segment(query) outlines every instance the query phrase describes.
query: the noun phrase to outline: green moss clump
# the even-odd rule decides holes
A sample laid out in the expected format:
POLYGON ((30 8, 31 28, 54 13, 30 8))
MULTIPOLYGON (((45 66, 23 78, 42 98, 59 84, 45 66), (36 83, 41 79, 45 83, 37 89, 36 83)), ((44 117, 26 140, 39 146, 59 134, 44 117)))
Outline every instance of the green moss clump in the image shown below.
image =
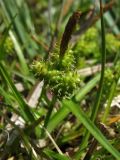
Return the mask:
MULTIPOLYGON (((85 60, 94 59, 99 62, 101 57, 101 36, 97 28, 93 27, 92 27, 88 29, 85 34, 81 36, 79 40, 74 49, 75 50, 74 53, 77 60, 77 64, 79 68, 80 67, 82 66, 79 66, 79 62, 81 59, 82 56, 83 58, 84 56, 85 60)), ((111 33, 107 33, 106 36, 106 47, 107 57, 106 57, 109 61, 114 58, 116 53, 119 51, 120 47, 120 40, 119 40, 111 33)))
POLYGON ((84 62, 82 64, 86 65, 85 64, 85 61, 89 59, 96 58, 100 57, 99 45, 98 40, 99 39, 98 34, 98 30, 94 27, 93 27, 89 29, 88 30, 85 34, 81 36, 78 42, 74 48, 74 54, 76 58, 76 64, 78 68, 82 68, 81 67, 81 58, 84 58, 84 62))
POLYGON ((93 28, 88 29, 88 31, 83 35, 81 37, 75 48, 75 54, 81 56, 85 56, 86 58, 90 58, 91 54, 93 56, 94 54, 98 55, 99 53, 99 49, 97 41, 98 43, 98 33, 97 29, 92 27, 93 28))
POLYGON ((106 42, 106 48, 109 53, 110 54, 117 53, 120 47, 120 42, 113 34, 109 33, 107 34, 106 35, 106 40, 107 44, 106 42))

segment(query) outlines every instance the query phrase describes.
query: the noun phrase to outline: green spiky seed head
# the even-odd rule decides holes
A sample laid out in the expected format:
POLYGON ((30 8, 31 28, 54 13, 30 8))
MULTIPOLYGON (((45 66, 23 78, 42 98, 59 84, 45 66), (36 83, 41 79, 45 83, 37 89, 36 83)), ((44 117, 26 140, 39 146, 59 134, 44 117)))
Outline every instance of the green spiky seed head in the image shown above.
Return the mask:
POLYGON ((74 58, 72 50, 67 50, 65 55, 64 56, 62 60, 59 57, 59 50, 57 47, 51 56, 50 60, 45 62, 46 61, 39 61, 41 62, 35 61, 34 61, 32 65, 32 69, 37 77, 41 80, 42 79, 44 79, 45 86, 50 88, 53 93, 60 99, 65 97, 69 97, 73 95, 75 90, 76 90, 79 88, 80 84, 80 77, 77 72, 75 66, 74 58))
POLYGON ((12 54, 14 50, 14 45, 10 37, 7 37, 4 44, 5 53, 10 54, 12 54))

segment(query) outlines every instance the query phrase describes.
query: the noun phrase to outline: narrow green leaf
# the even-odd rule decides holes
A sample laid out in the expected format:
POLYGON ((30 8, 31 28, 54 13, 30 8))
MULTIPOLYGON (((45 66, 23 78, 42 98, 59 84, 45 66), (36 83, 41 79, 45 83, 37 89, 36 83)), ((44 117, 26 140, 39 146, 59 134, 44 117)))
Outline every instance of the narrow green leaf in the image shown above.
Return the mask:
POLYGON ((67 109, 69 108, 67 108, 63 106, 62 106, 58 112, 54 115, 53 116, 50 120, 48 124, 47 131, 48 129, 49 133, 53 131, 56 127, 59 123, 60 125, 60 121, 61 123, 63 119, 68 115, 70 111, 67 109))
POLYGON ((44 153, 51 158, 53 158, 57 160, 70 160, 67 156, 61 155, 57 153, 52 151, 53 150, 47 149, 46 150, 45 148, 44 153))
POLYGON ((6 70, 1 62, 0 63, 0 72, 2 76, 6 82, 8 86, 9 86, 13 93, 13 94, 15 97, 19 105, 19 107, 21 111, 21 115, 26 121, 31 122, 34 120, 34 117, 30 110, 30 109, 23 99, 20 94, 17 90, 15 86, 11 80, 6 70))
MULTIPOLYGON (((50 132, 51 132, 55 129, 57 125, 61 123, 64 118, 68 115, 70 111, 66 107, 62 105, 58 112, 57 113, 53 115, 48 124, 47 130, 50 132)), ((88 92, 90 92, 91 89, 96 85, 100 78, 100 74, 96 76, 91 80, 81 89, 80 88, 80 92, 77 93, 74 99, 78 102, 78 101, 80 102, 85 96, 88 92)))
POLYGON ((14 20, 17 15, 15 15, 12 20, 10 24, 8 26, 5 33, 3 38, 1 42, 0 43, 0 60, 2 60, 4 56, 4 46, 7 36, 8 38, 9 31, 11 28, 14 20))
POLYGON ((96 138, 101 145, 109 152, 118 160, 120 159, 120 154, 109 142, 100 131, 95 125, 87 116, 82 110, 79 105, 74 103, 74 102, 68 100, 64 100, 63 103, 63 105, 67 107, 78 119, 79 121, 83 123, 83 124, 89 131, 94 137, 95 138, 96 138))
MULTIPOLYGON (((20 11, 21 11, 16 1, 12 0, 6 1, 8 0, 3 0, 5 1, 0 1, 0 3, 2 7, 2 9, 7 18, 7 21, 10 23, 12 21, 12 17, 14 17, 14 15, 18 14, 18 15, 15 20, 14 22, 14 26, 16 29, 16 34, 19 39, 20 37, 20 39, 24 46, 27 51, 27 52, 30 56, 34 56, 36 52, 36 48, 37 50, 38 48, 37 44, 33 41, 28 33, 28 31, 26 27, 23 22, 27 20, 27 21, 29 20, 24 18, 26 17, 21 17, 21 15, 20 11), (23 19, 22 21, 20 20, 23 19)), ((22 3, 24 4, 24 0, 22 3)))
POLYGON ((9 33, 12 40, 14 44, 15 49, 20 62, 21 67, 21 71, 23 75, 29 75, 29 72, 27 64, 23 54, 22 50, 18 41, 14 33, 10 30, 9 33))
POLYGON ((96 76, 90 81, 85 85, 86 86, 79 90, 81 91, 79 92, 75 95, 75 99, 76 101, 80 101, 94 86, 95 88, 95 86, 99 80, 100 78, 100 74, 99 74, 96 76))

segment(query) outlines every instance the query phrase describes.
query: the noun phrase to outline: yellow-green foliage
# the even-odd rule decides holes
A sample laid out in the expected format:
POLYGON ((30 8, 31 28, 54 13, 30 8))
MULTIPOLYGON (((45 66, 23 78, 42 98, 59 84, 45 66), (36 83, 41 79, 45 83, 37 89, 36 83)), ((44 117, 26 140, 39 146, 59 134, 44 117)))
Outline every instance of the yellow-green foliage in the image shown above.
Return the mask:
MULTIPOLYGON (((100 43, 100 37, 101 37, 98 31, 95 27, 91 27, 84 35, 82 35, 79 41, 76 46, 72 50, 68 49, 65 54, 64 57, 60 58, 59 55, 60 51, 59 50, 59 45, 56 45, 55 49, 54 49, 53 53, 50 54, 50 59, 46 61, 42 60, 40 62, 36 61, 33 63, 32 68, 36 76, 40 79, 44 79, 45 83, 45 85, 49 87, 59 98, 63 98, 65 96, 69 97, 69 96, 73 94, 76 89, 79 88, 80 82, 80 78, 77 72, 77 67, 79 67, 79 65, 83 65, 87 58, 88 59, 96 59, 100 57, 101 57, 100 43)), ((106 34, 106 48, 109 53, 113 55, 113 52, 117 52, 120 46, 120 41, 117 40, 114 35, 110 34, 106 34)), ((110 75, 113 75, 113 71, 109 70, 107 70, 106 76, 105 78, 107 82, 107 87, 105 83, 105 87, 110 88, 109 78, 112 79, 110 75)))
POLYGON ((56 45, 53 53, 51 53, 50 64, 50 68, 52 65, 52 68, 58 68, 60 70, 70 70, 76 67, 75 66, 74 63, 75 65, 75 59, 73 51, 69 49, 67 50, 62 60, 60 65, 59 66, 60 61, 59 56, 59 47, 60 46, 56 45))
POLYGON ((10 37, 7 37, 5 41, 4 46, 5 53, 9 54, 13 53, 14 47, 13 43, 10 37))
POLYGON ((82 35, 77 44, 75 48, 75 52, 76 56, 78 54, 79 56, 83 56, 84 58, 84 56, 88 58, 92 55, 96 54, 97 56, 99 53, 99 49, 98 45, 99 47, 98 38, 99 40, 98 32, 96 28, 91 28, 83 35, 82 35))
MULTIPOLYGON (((101 56, 101 36, 98 30, 96 29, 98 28, 93 27, 87 30, 85 34, 81 36, 79 40, 74 49, 74 52, 77 58, 78 64, 81 57, 84 57, 86 59, 91 59, 95 58, 95 59, 99 60, 101 56)), ((107 59, 112 59, 109 57, 114 57, 114 54, 112 53, 117 53, 119 51, 120 47, 120 41, 111 33, 106 33, 106 47, 107 55, 107 59)))
POLYGON ((59 50, 56 46, 54 53, 51 53, 51 58, 50 60, 45 62, 46 61, 39 61, 41 62, 36 61, 33 63, 32 68, 35 73, 35 75, 41 79, 42 80, 43 78, 46 86, 47 87, 49 87, 58 98, 69 97, 74 94, 74 92, 80 85, 80 77, 77 72, 75 66, 73 53, 71 50, 67 51, 62 60, 60 59, 59 58, 59 50))
POLYGON ((118 51, 120 48, 120 42, 113 34, 110 33, 106 34, 106 43, 107 41, 106 46, 107 51, 109 51, 109 53, 114 53, 118 52, 118 51))
POLYGON ((108 98, 109 94, 111 90, 111 86, 113 82, 115 77, 114 78, 113 70, 108 68, 108 69, 105 70, 105 74, 104 78, 103 89, 102 100, 104 104, 105 102, 108 98))
POLYGON ((105 71, 104 81, 103 88, 102 101, 104 102, 108 99, 109 95, 109 94, 111 91, 111 87, 114 81, 116 81, 116 83, 117 83, 120 76, 120 62, 117 62, 117 64, 115 64, 114 68, 107 68, 105 71))

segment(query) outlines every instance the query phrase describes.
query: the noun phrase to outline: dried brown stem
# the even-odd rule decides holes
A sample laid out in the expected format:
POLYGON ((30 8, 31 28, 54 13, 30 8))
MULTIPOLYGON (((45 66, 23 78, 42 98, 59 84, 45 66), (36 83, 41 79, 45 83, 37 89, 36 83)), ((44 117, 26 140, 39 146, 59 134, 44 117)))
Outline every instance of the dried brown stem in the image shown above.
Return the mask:
POLYGON ((61 57, 64 56, 66 49, 67 51, 69 40, 70 42, 71 36, 72 35, 77 23, 78 23, 78 22, 80 18, 81 12, 77 11, 76 12, 75 11, 69 19, 67 24, 65 28, 65 30, 63 34, 60 46, 60 55, 61 57))

